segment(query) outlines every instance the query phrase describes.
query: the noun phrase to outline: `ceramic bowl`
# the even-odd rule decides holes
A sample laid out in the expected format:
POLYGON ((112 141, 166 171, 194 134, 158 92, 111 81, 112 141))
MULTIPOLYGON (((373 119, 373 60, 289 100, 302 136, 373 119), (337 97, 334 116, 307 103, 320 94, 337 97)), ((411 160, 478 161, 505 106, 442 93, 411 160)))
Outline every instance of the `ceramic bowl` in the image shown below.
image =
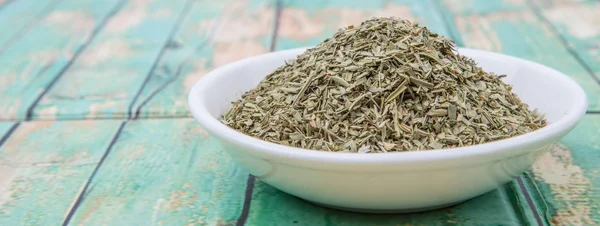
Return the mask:
POLYGON ((503 80, 513 85, 513 90, 526 103, 545 114, 549 123, 546 127, 530 133, 507 139, 483 144, 450 149, 408 152, 363 154, 328 152, 295 148, 264 141, 233 130, 220 122, 220 115, 231 106, 231 102, 240 98, 242 94, 256 86, 266 75, 283 64, 285 60, 292 59, 307 49, 301 48, 270 53, 241 60, 213 70, 197 82, 190 91, 188 99, 191 112, 204 129, 215 138, 236 162, 262 181, 287 193, 318 204, 341 209, 366 212, 409 212, 438 208, 458 203, 490 191, 508 182, 528 169, 540 154, 548 151, 550 147, 571 130, 585 113, 587 106, 587 96, 577 83, 562 73, 542 65, 516 58, 495 53, 471 49, 458 49, 459 53, 475 59, 484 70, 508 75, 503 80))

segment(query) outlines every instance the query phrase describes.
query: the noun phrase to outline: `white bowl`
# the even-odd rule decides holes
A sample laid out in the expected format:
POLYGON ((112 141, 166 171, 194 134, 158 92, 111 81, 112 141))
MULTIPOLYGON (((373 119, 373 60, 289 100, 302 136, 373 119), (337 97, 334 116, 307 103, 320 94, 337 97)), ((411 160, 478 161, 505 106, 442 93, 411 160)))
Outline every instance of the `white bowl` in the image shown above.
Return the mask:
POLYGON ((190 110, 205 130, 221 143, 234 160, 264 182, 283 191, 309 201, 336 208, 369 212, 404 212, 438 208, 466 200, 490 191, 520 175, 530 167, 536 158, 572 129, 585 113, 587 106, 586 94, 572 79, 557 71, 542 65, 508 56, 479 50, 459 49, 459 53, 475 59, 484 70, 508 75, 504 81, 513 85, 513 91, 532 108, 537 108, 546 115, 549 125, 534 132, 503 140, 465 147, 439 150, 370 154, 338 153, 295 148, 264 141, 233 130, 220 122, 220 115, 231 106, 231 102, 240 98, 242 94, 256 86, 267 74, 284 64, 284 60, 293 59, 307 49, 301 48, 260 55, 235 62, 212 71, 197 82, 191 90, 188 97, 190 110))

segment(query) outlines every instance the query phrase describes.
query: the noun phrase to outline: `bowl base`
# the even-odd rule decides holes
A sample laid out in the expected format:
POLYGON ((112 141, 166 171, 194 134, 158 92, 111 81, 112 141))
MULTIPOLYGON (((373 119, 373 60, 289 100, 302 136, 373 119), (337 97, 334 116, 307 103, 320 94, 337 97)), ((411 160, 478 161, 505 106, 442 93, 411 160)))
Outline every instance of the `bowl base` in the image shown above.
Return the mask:
POLYGON ((350 212, 364 213, 383 214, 388 214, 409 213, 422 212, 440 209, 456 205, 461 203, 465 201, 462 201, 440 205, 428 207, 419 208, 405 209, 369 209, 355 208, 343 207, 325 204, 320 203, 307 200, 303 199, 306 201, 313 204, 324 207, 334 209, 350 212))

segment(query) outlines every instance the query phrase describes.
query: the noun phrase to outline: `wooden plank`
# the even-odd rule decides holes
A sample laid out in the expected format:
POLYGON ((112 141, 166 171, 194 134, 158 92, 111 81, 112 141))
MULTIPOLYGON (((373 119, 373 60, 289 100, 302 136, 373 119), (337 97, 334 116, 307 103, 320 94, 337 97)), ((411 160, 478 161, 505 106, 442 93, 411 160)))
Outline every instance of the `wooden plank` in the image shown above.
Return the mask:
MULTIPOLYGON (((158 60, 157 65, 150 73, 150 77, 131 107, 131 110, 135 117, 140 117, 141 109, 155 95, 163 88, 173 82, 182 73, 182 69, 186 67, 186 72, 189 73, 190 67, 197 66, 203 66, 198 63, 195 65, 189 65, 189 63, 200 60, 199 58, 205 59, 210 58, 212 52, 206 51, 213 37, 218 24, 222 22, 222 12, 228 1, 202 1, 193 5, 183 22, 181 26, 170 41, 169 47, 165 51, 158 60)), ((175 113, 175 115, 186 115, 186 111, 175 113)), ((161 94, 162 98, 171 98, 161 94)), ((148 117, 145 111, 142 117, 148 117)), ((182 110, 181 106, 174 109, 182 110)), ((182 99, 179 104, 184 104, 182 99)), ((162 116, 158 113, 157 116, 162 116)))
POLYGON ((442 2, 444 7, 452 14, 472 14, 477 13, 482 14, 501 11, 512 11, 523 10, 527 9, 526 0, 496 0, 492 1, 486 0, 471 0, 467 1, 461 0, 437 0, 442 2))
POLYGON ((533 188, 534 192, 539 192, 541 196, 538 200, 540 209, 547 210, 548 219, 556 225, 600 225, 600 164, 600 135, 597 130, 600 126, 600 115, 593 114, 585 116, 575 129, 561 140, 562 144, 552 149, 550 153, 541 156, 532 169, 533 174, 536 184, 533 188))
POLYGON ((461 35, 466 47, 495 51, 540 63, 561 71, 575 80, 582 86, 588 96, 589 104, 589 110, 600 110, 600 87, 595 80, 576 59, 571 56, 568 51, 561 43, 543 23, 535 17, 531 11, 520 11, 516 12, 502 12, 479 15, 455 16, 453 21, 461 35))
POLYGON ((105 28, 94 38, 87 49, 76 59, 60 79, 41 100, 33 112, 33 117, 47 119, 100 118, 127 118, 129 106, 142 86, 153 66, 156 59, 160 54, 169 39, 173 29, 178 26, 177 20, 185 14, 189 0, 166 1, 154 0, 129 1, 107 24, 105 28))
POLYGON ((352 25, 357 25, 361 22, 373 17, 395 17, 407 19, 418 22, 426 26, 433 31, 446 36, 450 34, 446 29, 441 14, 434 10, 436 6, 434 2, 429 0, 425 1, 396 0, 390 1, 379 0, 377 1, 361 1, 357 0, 347 1, 316 1, 285 1, 281 17, 276 46, 277 50, 302 47, 315 45, 334 34, 340 28, 352 25))
POLYGON ((0 150, 0 225, 60 225, 72 204, 106 150, 121 122, 115 121, 65 121, 61 122, 37 121, 30 121, 21 123, 0 150))
POLYGON ((403 214, 387 214, 383 215, 354 213, 325 208, 314 205, 280 191, 258 180, 255 187, 247 225, 259 225, 263 226, 274 225, 344 225, 348 226, 357 225, 379 225, 383 226, 390 225, 531 225, 536 224, 528 219, 522 217, 523 213, 518 212, 524 207, 519 205, 519 200, 511 200, 512 197, 516 197, 518 186, 513 182, 501 188, 453 207, 419 213, 403 214))
POLYGON ((8 47, 0 56, 0 61, 3 65, 0 69, 0 119, 25 119, 30 106, 37 101, 41 93, 59 76, 61 72, 77 54, 80 49, 85 46, 93 32, 103 25, 103 20, 119 7, 119 0, 96 1, 90 0, 66 0, 58 5, 53 12, 49 14, 25 35, 8 47))
POLYGON ((226 153, 218 148, 218 144, 192 119, 154 119, 132 121, 127 123, 120 136, 90 184, 91 189, 85 192, 83 203, 77 209, 70 223, 72 225, 232 225, 239 215, 243 204, 247 173, 237 167, 226 153))
POLYGON ((0 13, 0 30, 3 33, 0 37, 0 54, 8 46, 22 35, 37 22, 53 9, 60 0, 54 0, 41 2, 33 0, 22 0, 18 1, 12 2, 4 7, 0 6, 2 10, 0 13))
POLYGON ((600 29, 595 21, 600 21, 600 16, 598 12, 600 9, 600 2, 591 2, 589 3, 572 4, 541 9, 540 10, 539 5, 532 5, 533 9, 540 13, 542 18, 550 23, 554 31, 556 31, 567 44, 568 48, 577 55, 578 59, 586 65, 597 78, 598 85, 600 85, 600 29))
POLYGON ((598 0, 529 0, 545 8, 560 7, 561 7, 573 4, 585 3, 589 3, 597 1, 598 0))
POLYGON ((214 13, 207 13, 203 7, 205 3, 209 9, 223 8, 218 1, 206 2, 192 9, 205 15, 197 15, 189 18, 176 36, 177 49, 168 49, 156 70, 151 76, 149 81, 133 108, 140 109, 139 117, 171 117, 190 116, 187 104, 187 94, 195 82, 212 69, 236 60, 270 51, 272 33, 274 29, 275 1, 269 0, 238 0, 229 2, 219 16, 214 13), (166 60, 167 55, 173 59, 166 60))
MULTIPOLYGON (((13 122, 0 122, 0 138, 2 138, 10 129, 14 124, 13 122)), ((3 143, 0 143, 0 148, 2 144, 3 143)))

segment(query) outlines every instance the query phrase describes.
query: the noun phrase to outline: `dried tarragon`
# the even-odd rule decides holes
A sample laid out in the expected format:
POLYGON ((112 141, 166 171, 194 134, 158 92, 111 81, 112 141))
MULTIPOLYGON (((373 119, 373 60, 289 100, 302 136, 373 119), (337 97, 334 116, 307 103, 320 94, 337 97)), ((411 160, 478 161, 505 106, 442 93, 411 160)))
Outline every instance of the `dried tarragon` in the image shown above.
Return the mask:
POLYGON ((222 117, 222 122, 234 129, 263 140, 295 147, 328 151, 368 153, 439 149, 471 145, 508 138, 533 131, 547 125, 544 117, 536 111, 532 111, 511 91, 512 87, 502 82, 500 76, 483 71, 472 59, 457 54, 452 40, 440 36, 417 24, 394 18, 374 18, 363 22, 358 26, 341 29, 335 34, 269 74, 257 87, 246 93, 222 117))

